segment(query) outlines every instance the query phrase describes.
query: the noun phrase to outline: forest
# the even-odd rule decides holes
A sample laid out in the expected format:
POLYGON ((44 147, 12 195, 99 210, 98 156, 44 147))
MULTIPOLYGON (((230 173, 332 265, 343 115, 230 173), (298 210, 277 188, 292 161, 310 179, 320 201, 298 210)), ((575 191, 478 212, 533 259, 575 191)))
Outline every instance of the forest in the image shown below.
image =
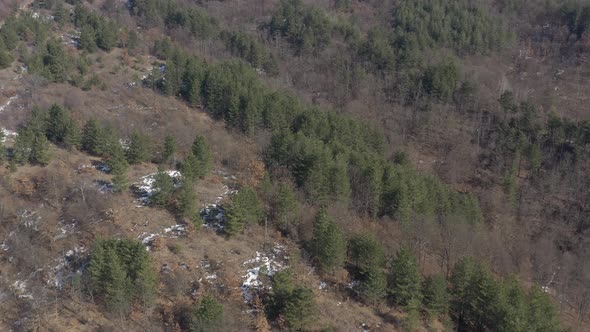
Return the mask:
POLYGON ((590 70, 590 4, 583 0, 450 0, 284 0, 246 1, 130 0, 16 0, 9 11, 0 11, 0 287, 0 330, 168 331, 584 331, 590 328, 590 190, 590 109, 587 102, 590 70))

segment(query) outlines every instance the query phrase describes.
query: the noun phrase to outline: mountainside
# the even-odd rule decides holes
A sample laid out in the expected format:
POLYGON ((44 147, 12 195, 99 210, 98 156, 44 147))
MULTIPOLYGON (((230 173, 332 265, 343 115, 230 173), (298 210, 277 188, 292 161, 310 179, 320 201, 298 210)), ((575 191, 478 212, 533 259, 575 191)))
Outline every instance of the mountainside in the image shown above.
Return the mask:
POLYGON ((128 0, 45 0, 0 2, 0 330, 103 331, 562 331, 590 330, 590 102, 590 2, 583 0, 313 0, 128 0))

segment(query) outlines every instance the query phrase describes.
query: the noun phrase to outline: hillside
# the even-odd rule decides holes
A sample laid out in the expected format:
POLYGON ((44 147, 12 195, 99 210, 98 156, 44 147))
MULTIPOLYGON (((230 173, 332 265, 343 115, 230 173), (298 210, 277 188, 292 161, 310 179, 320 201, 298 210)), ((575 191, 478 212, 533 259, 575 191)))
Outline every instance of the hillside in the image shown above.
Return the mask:
POLYGON ((590 190, 590 103, 590 3, 583 0, 452 0, 320 0, 236 0, 214 1, 162 0, 34 0, 0 6, 0 330, 81 331, 415 331, 584 331, 590 328, 590 190))

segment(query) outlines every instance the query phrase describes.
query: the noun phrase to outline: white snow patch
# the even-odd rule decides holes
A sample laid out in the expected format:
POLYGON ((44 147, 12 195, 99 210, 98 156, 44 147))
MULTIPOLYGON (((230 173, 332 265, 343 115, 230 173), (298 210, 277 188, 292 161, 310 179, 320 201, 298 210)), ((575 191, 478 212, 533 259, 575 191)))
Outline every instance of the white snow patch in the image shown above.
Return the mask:
POLYGON ((26 298, 31 300, 34 298, 33 297, 32 293, 28 293, 27 290, 27 282, 22 280, 16 280, 12 285, 12 287, 19 299, 20 298, 26 298))
POLYGON ((186 230, 186 226, 184 225, 177 224, 164 229, 164 233, 171 233, 171 238, 174 238, 186 235, 187 231, 186 230))
POLYGON ((20 217, 22 222, 26 227, 31 228, 35 230, 37 230, 41 220, 41 216, 37 215, 37 212, 35 211, 24 210, 21 214, 20 217))
MULTIPOLYGON (((159 189, 154 186, 156 181, 155 176, 159 173, 153 173, 142 177, 139 183, 134 184, 140 196, 139 200, 145 204, 149 204, 151 198, 159 189)), ((181 186, 181 180, 182 176, 179 171, 172 170, 168 170, 163 172, 173 179, 174 185, 177 188, 181 186)))
POLYGON ((14 96, 8 98, 8 100, 2 105, 0 105, 0 112, 3 112, 12 102, 18 98, 18 95, 14 95, 14 96))
POLYGON ((17 132, 12 131, 5 128, 0 128, 0 132, 1 130, 3 134, 3 137, 0 141, 2 143, 10 141, 14 141, 18 135, 17 132))
POLYGON ((322 290, 323 290, 327 288, 327 283, 323 281, 321 281, 319 285, 319 289, 322 290))
POLYGON ((265 287, 263 283, 258 277, 262 274, 272 276, 278 272, 285 269, 288 258, 285 254, 284 246, 276 244, 275 245, 272 250, 267 253, 257 252, 255 258, 246 261, 242 264, 245 265, 252 266, 246 271, 246 275, 242 276, 244 280, 241 286, 243 296, 246 303, 250 303, 253 298, 255 291, 265 287))

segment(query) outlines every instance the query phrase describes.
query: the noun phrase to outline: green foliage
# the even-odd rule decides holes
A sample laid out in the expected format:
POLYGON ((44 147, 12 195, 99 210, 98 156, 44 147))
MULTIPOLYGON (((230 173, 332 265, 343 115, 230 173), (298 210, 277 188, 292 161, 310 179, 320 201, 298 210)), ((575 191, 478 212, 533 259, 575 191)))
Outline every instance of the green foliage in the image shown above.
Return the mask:
POLYGON ((115 191, 120 192, 126 189, 129 185, 128 181, 127 172, 129 165, 125 156, 125 152, 121 146, 118 144, 112 146, 109 152, 110 155, 107 163, 111 169, 111 174, 113 174, 112 180, 115 191))
POLYGON ((375 236, 369 233, 361 233, 351 238, 348 245, 349 258, 349 262, 358 270, 361 275, 373 270, 383 268, 385 261, 385 257, 382 245, 375 237, 375 236))
POLYGON ((199 166, 197 171, 195 174, 197 177, 202 178, 211 171, 213 164, 213 158, 211 150, 204 136, 198 135, 193 142, 191 149, 192 154, 196 157, 199 166))
POLYGON ((231 202, 227 209, 227 224, 224 230, 230 235, 235 235, 243 231, 246 225, 257 223, 263 221, 265 214, 262 204, 257 194, 253 188, 249 187, 244 187, 236 193, 232 195, 231 202))
POLYGON ((424 307, 430 317, 437 318, 448 313, 450 300, 447 288, 447 282, 443 275, 433 275, 425 279, 422 285, 422 292, 423 296, 422 301, 424 307))
POLYGON ((315 305, 313 291, 308 288, 296 288, 290 295, 284 310, 284 316, 290 328, 296 331, 303 330, 309 327, 317 318, 317 309, 315 305))
POLYGON ((269 75, 274 76, 278 74, 278 66, 276 62, 276 59, 272 53, 266 50, 264 45, 254 37, 246 33, 239 31, 241 32, 223 32, 221 36, 222 40, 224 40, 227 48, 233 55, 243 59, 254 67, 265 71, 269 75))
POLYGON ((283 233, 290 234, 294 233, 300 217, 300 205, 296 197, 293 189, 289 184, 281 183, 278 188, 278 192, 274 200, 272 209, 273 215, 273 220, 277 226, 283 233))
POLYGON ((321 10, 315 7, 305 6, 301 0, 282 0, 279 9, 274 14, 268 26, 270 34, 275 37, 279 36, 284 38, 292 45, 296 52, 312 51, 316 51, 321 49, 329 44, 331 37, 330 35, 332 27, 326 14, 321 10))
POLYGON ((78 126, 72 119, 69 111, 54 103, 49 109, 48 114, 46 135, 49 140, 54 143, 60 145, 70 148, 80 144, 80 134, 78 126))
POLYGON ((571 34, 575 34, 578 40, 586 33, 590 30, 590 4, 585 3, 584 1, 576 0, 569 0, 564 3, 561 8, 561 14, 562 18, 565 22, 571 34))
POLYGON ((177 146, 176 140, 173 136, 167 135, 164 140, 161 157, 161 163, 164 163, 169 162, 173 159, 176 152, 177 146))
POLYGON ((199 332, 218 331, 222 323, 223 315, 223 305, 216 300, 213 296, 207 294, 200 302, 192 314, 190 325, 190 332, 199 332))
POLYGON ((293 280, 291 270, 283 270, 275 274, 272 279, 272 292, 269 299, 269 303, 266 303, 267 313, 270 319, 274 320, 280 317, 284 318, 292 330, 303 330, 309 327, 317 318, 317 308, 314 299, 312 290, 310 289, 297 286, 293 280))
POLYGON ((155 188, 156 192, 152 195, 151 200, 154 204, 161 206, 167 206, 170 202, 170 200, 174 191, 174 183, 172 178, 167 173, 163 172, 158 172, 154 177, 154 183, 153 187, 155 188))
POLYGON ((178 208, 180 216, 181 216, 190 220, 197 220, 199 210, 197 204, 197 196, 193 189, 185 185, 180 190, 178 197, 178 208))
POLYGON ((99 48, 105 51, 109 51, 118 44, 118 27, 115 22, 106 19, 106 17, 91 11, 82 4, 78 4, 74 10, 74 20, 75 26, 81 30, 79 48, 87 51, 91 53, 95 51, 99 48))
POLYGON ((459 79, 459 74, 457 66, 451 59, 448 59, 439 64, 427 67, 422 80, 422 84, 424 91, 433 97, 443 101, 448 101, 452 98, 457 86, 459 79))
POLYGON ((151 159, 152 153, 152 143, 150 137, 136 130, 131 134, 128 148, 126 152, 127 161, 131 164, 135 164, 148 161, 151 159))
POLYGON ((391 296, 394 303, 401 306, 408 306, 415 301, 420 301, 422 296, 421 291, 421 277, 416 257, 406 248, 401 248, 396 257, 391 264, 391 270, 388 282, 388 291, 391 296))
POLYGON ((503 23, 495 16, 491 15, 485 7, 467 0, 450 1, 440 0, 401 0, 394 11, 395 44, 409 48, 434 49, 445 48, 452 48, 460 52, 477 53, 483 53, 501 48, 512 40, 512 35, 503 27, 503 23))
POLYGON ((537 286, 533 287, 527 296, 521 285, 512 277, 502 282, 496 280, 491 272, 486 267, 470 258, 465 258, 457 263, 453 270, 450 280, 452 297, 451 306, 451 314, 459 324, 459 328, 482 330, 525 331, 561 331, 556 310, 548 295, 537 286))
POLYGON ((123 315, 127 314, 131 309, 132 303, 136 300, 140 300, 144 306, 150 306, 153 302, 157 286, 157 275, 151 266, 150 260, 143 244, 139 242, 130 240, 99 240, 95 242, 90 258, 89 267, 85 273, 89 281, 89 290, 95 299, 99 300, 111 311, 123 315))
POLYGON ((13 147, 13 162, 21 164, 27 162, 34 164, 47 165, 51 158, 50 147, 50 143, 47 138, 48 126, 48 117, 46 111, 38 108, 34 108, 31 117, 26 124, 18 130, 18 134, 13 147))
POLYGON ((328 215, 326 209, 322 208, 318 213, 314 224, 313 235, 310 245, 311 252, 318 267, 324 272, 334 273, 338 269, 343 267, 346 257, 346 241, 340 228, 328 215))

